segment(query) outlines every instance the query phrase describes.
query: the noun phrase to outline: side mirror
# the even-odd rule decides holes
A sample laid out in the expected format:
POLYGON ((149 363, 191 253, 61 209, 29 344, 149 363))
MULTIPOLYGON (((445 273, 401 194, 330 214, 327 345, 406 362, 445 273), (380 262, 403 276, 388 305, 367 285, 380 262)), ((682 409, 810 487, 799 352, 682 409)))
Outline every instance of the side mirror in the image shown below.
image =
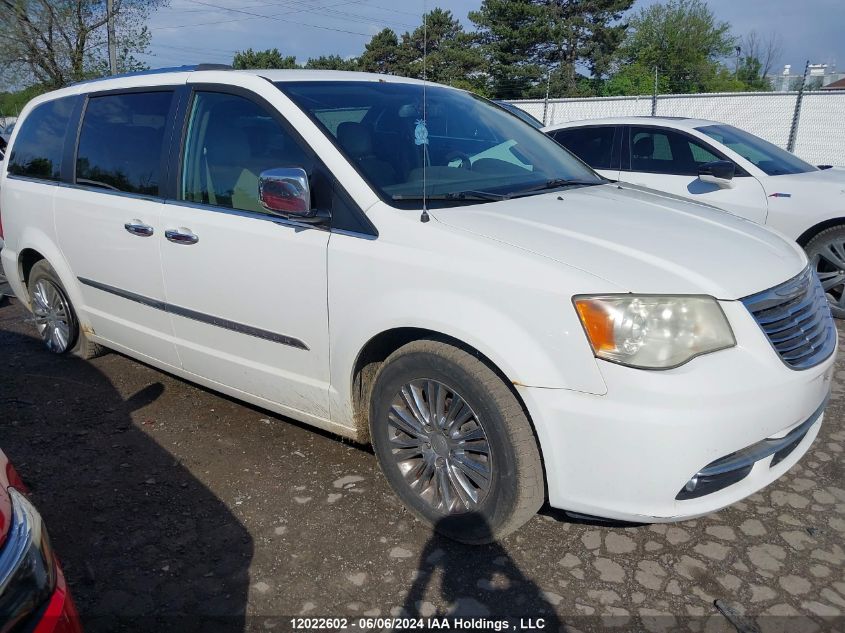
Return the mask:
POLYGON ((721 187, 733 187, 732 179, 735 177, 736 166, 733 162, 726 160, 718 160, 699 165, 699 179, 704 182, 715 184, 721 187))
POLYGON ((304 169, 296 167, 278 168, 264 171, 260 174, 258 184, 259 199, 264 209, 273 213, 302 218, 310 218, 316 214, 311 208, 311 200, 310 187, 307 174, 304 169))

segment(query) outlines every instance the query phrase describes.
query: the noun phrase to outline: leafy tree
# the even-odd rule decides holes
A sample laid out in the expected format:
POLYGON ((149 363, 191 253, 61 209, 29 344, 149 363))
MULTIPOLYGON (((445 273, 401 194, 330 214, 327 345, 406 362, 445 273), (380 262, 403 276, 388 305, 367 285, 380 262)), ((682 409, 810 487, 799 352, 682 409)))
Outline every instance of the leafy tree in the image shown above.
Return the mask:
POLYGON ((534 0, 483 0, 480 9, 469 13, 469 18, 477 27, 476 40, 480 45, 485 58, 490 79, 490 93, 499 98, 517 98, 523 96, 532 86, 536 86, 546 75, 542 66, 537 63, 537 45, 544 40, 545 14, 543 7, 534 0))
POLYGON ((399 42, 396 33, 388 27, 372 37, 358 61, 361 70, 368 72, 387 74, 398 74, 399 68, 398 56, 399 42))
POLYGON ((436 8, 424 16, 424 25, 420 26, 410 33, 404 33, 398 48, 398 66, 407 76, 420 78, 424 76, 431 81, 471 88, 484 82, 481 73, 483 62, 480 52, 473 44, 473 37, 465 32, 460 22, 447 10, 436 8))
POLYGON ((493 92, 502 97, 518 96, 526 92, 537 95, 545 92, 547 79, 552 94, 584 95, 593 93, 604 76, 609 73, 615 54, 626 33, 626 25, 619 22, 624 12, 632 6, 634 0, 483 0, 480 10, 470 13, 469 17, 477 25, 481 44, 490 65, 493 78, 493 92), (576 69, 583 64, 593 76, 593 82, 585 81, 576 69))
POLYGON ((0 118, 11 116, 18 116, 25 105, 33 98, 47 91, 49 89, 42 85, 34 85, 15 92, 6 92, 0 93, 0 118))
POLYGON ((631 20, 629 33, 621 49, 620 62, 622 66, 635 63, 644 68, 658 68, 661 74, 669 77, 668 87, 671 92, 680 93, 705 92, 715 84, 724 83, 725 77, 720 71, 719 60, 733 51, 736 39, 731 35, 729 23, 718 21, 703 0, 670 0, 663 4, 655 4, 644 8, 631 20))
POLYGON ((579 90, 579 80, 576 66, 582 62, 590 72, 597 87, 603 77, 608 74, 617 51, 626 35, 627 25, 619 22, 623 15, 633 4, 633 0, 545 0, 542 4, 546 17, 547 28, 542 32, 543 41, 538 46, 539 62, 548 69, 556 70, 560 76, 565 94, 577 94, 579 90))
POLYGON ((283 56, 277 48, 269 49, 261 51, 255 51, 250 48, 244 51, 240 51, 236 53, 233 59, 232 66, 236 69, 292 69, 299 68, 295 56, 283 56))
POLYGON ((755 31, 751 31, 742 40, 741 45, 742 57, 737 72, 737 78, 743 82, 747 90, 756 91, 766 91, 773 90, 768 76, 782 54, 782 40, 780 34, 775 34, 765 37, 755 31))
MULTIPOLYGON (((92 77, 108 74, 107 9, 105 0, 0 0, 0 73, 18 85, 22 83, 37 83, 52 89, 92 77)), ((134 56, 147 51, 151 35, 144 23, 154 10, 167 4, 168 0, 114 0, 113 14, 115 25, 116 47, 119 52, 118 71, 123 72, 137 70, 146 66, 134 56)))
POLYGON ((359 69, 358 60, 354 58, 352 59, 345 59, 335 54, 327 56, 322 56, 315 58, 309 58, 304 67, 308 69, 332 70, 355 71, 359 69))

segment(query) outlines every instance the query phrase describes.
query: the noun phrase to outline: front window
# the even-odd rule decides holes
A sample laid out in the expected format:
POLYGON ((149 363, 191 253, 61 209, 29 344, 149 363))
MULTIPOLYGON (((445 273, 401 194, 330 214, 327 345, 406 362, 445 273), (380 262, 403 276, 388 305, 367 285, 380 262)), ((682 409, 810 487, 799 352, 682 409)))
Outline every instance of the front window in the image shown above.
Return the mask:
POLYGON ((462 91, 431 85, 385 82, 338 81, 334 82, 285 82, 277 85, 317 122, 383 198, 398 206, 420 207, 425 180, 425 194, 432 202, 445 200, 469 203, 527 194, 562 186, 600 184, 605 181, 552 140, 486 100, 462 91))
POLYGON ((701 132, 737 153, 770 176, 804 173, 817 170, 817 168, 773 144, 747 132, 729 125, 712 125, 696 128, 701 132))

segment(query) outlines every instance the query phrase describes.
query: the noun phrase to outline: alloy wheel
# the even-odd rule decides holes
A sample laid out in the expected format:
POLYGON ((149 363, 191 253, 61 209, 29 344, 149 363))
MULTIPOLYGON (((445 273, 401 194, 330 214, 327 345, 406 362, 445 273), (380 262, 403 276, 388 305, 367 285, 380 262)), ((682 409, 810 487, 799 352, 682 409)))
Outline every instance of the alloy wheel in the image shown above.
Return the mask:
POLYGON ((71 315, 68 302, 59 288, 47 279, 39 279, 34 285, 31 292, 32 305, 36 327, 48 349, 55 353, 64 353, 70 347, 71 327, 71 315))
POLYGON ((435 380, 421 379, 406 383, 392 401, 388 416, 388 436, 390 452, 409 487, 431 507, 444 514, 459 514, 477 510, 489 492, 492 480, 492 456, 489 442, 481 421, 466 401, 453 389, 435 380))

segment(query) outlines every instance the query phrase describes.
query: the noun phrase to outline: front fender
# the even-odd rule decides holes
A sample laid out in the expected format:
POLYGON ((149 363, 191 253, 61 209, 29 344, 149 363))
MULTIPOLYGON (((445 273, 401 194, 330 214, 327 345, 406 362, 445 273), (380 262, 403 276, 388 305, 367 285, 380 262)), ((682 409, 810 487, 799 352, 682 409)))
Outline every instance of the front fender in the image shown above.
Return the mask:
POLYGON ((331 349, 331 381, 338 423, 349 424, 352 413, 352 380, 356 360, 368 342, 381 333, 397 328, 418 328, 449 336, 473 348, 491 360, 510 382, 520 386, 569 389, 602 396, 607 390, 571 301, 572 294, 603 291, 577 271, 569 270, 552 261, 503 245, 458 234, 445 226, 422 230, 431 237, 413 245, 392 242, 389 232, 380 226, 379 240, 365 240, 333 234, 329 250, 329 302, 331 349), (444 259, 442 252, 457 254, 454 258, 444 259), (433 250, 426 245, 437 244, 433 250))

